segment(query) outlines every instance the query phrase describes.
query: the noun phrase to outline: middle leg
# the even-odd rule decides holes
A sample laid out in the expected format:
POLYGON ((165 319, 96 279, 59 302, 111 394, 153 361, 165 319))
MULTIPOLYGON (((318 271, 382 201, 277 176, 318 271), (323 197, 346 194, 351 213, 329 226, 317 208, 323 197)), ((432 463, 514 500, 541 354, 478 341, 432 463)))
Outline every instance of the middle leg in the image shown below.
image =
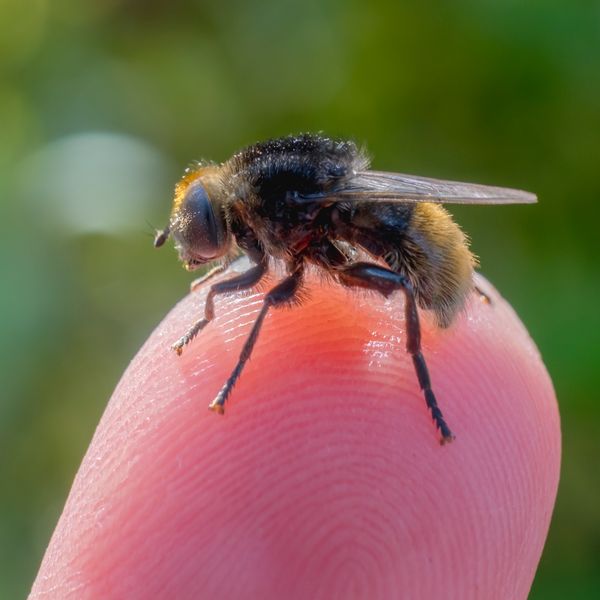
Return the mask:
POLYGON ((245 365, 251 355, 265 318, 270 308, 279 306, 289 303, 293 301, 300 286, 303 274, 303 269, 302 265, 297 265, 291 274, 283 280, 266 294, 264 299, 263 304, 250 333, 243 347, 237 363, 232 373, 208 408, 221 414, 224 414, 224 404, 240 376, 245 365))

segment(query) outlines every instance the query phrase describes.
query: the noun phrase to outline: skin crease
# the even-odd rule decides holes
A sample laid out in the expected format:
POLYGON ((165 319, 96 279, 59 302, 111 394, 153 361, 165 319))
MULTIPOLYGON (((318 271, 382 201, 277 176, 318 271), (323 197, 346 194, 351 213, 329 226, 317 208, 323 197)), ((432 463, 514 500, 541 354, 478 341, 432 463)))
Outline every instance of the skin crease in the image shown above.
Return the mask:
POLYGON ((474 294, 450 330, 437 330, 430 315, 421 312, 424 351, 440 406, 457 440, 441 447, 404 346, 404 323, 401 292, 387 299, 324 282, 313 271, 307 275, 307 297, 300 307, 271 310, 249 363, 220 417, 206 408, 231 371, 263 297, 258 291, 217 298, 216 318, 178 358, 169 347, 200 314, 207 286, 180 302, 153 333, 132 362, 115 391, 83 461, 33 587, 30 598, 168 598, 461 599, 526 599, 547 533, 557 489, 560 461, 560 424, 554 390, 536 348, 511 308, 483 278, 476 281, 493 300, 490 306, 474 294))

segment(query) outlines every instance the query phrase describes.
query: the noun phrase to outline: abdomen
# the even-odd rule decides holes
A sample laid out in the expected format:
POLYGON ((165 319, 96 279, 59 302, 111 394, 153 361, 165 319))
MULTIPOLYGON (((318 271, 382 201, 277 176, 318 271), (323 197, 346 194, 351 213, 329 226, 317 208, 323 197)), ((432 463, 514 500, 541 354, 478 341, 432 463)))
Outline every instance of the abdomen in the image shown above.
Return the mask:
POLYGON ((346 232, 345 239, 362 247, 371 254, 384 260, 391 269, 406 276, 412 283, 419 307, 433 311, 439 326, 448 327, 462 307, 473 286, 473 271, 477 261, 469 250, 467 238, 445 209, 441 205, 428 203, 402 204, 366 203, 354 208, 346 220, 346 232))

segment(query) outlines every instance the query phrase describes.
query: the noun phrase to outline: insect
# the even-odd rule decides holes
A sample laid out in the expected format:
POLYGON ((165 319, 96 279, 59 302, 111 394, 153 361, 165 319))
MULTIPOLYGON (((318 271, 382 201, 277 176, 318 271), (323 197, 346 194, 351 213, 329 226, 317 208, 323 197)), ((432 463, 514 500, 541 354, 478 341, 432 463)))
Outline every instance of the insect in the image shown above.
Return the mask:
POLYGON ((214 317, 214 296, 252 288, 267 274, 271 257, 284 262, 287 275, 264 296, 263 303, 233 371, 208 408, 222 414, 225 403, 252 352, 269 309, 297 302, 307 264, 317 265, 343 286, 372 289, 387 297, 397 291, 403 292, 406 323, 406 351, 411 355, 417 379, 443 443, 454 439, 438 405, 420 344, 419 308, 432 311, 438 327, 448 327, 474 290, 473 273, 476 263, 464 234, 441 204, 503 204, 536 202, 536 195, 522 191, 370 170, 368 157, 355 143, 312 134, 304 134, 257 143, 242 150, 222 164, 199 164, 188 169, 176 186, 169 226, 157 233, 154 244, 160 248, 171 235, 185 269, 192 271, 213 260, 221 263, 192 285, 192 289, 222 271, 240 249, 247 254, 254 266, 242 274, 211 285, 202 316, 172 347, 178 354, 214 317), (372 260, 356 259, 358 252, 372 260))

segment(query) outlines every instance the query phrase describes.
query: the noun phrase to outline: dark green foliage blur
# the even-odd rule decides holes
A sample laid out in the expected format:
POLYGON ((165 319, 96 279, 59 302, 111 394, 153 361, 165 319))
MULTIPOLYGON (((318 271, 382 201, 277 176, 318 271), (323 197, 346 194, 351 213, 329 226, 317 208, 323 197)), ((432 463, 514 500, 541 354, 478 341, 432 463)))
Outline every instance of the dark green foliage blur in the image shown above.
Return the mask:
POLYGON ((124 0, 1 0, 0 5, 0 265, 1 269, 0 322, 0 598, 22 598, 29 589, 77 468, 112 389, 139 346, 175 302, 186 292, 191 277, 178 266, 173 249, 152 250, 152 226, 163 226, 168 214, 172 185, 188 162, 202 157, 221 160, 246 143, 293 132, 321 130, 367 143, 377 168, 528 189, 540 195, 537 206, 451 208, 470 236, 484 272, 513 304, 539 346, 555 384, 561 408, 564 436, 563 474, 553 524, 531 597, 537 599, 600 597, 600 456, 598 219, 600 215, 600 4, 594 1, 518 0, 393 1, 303 0, 165 2, 124 0))

